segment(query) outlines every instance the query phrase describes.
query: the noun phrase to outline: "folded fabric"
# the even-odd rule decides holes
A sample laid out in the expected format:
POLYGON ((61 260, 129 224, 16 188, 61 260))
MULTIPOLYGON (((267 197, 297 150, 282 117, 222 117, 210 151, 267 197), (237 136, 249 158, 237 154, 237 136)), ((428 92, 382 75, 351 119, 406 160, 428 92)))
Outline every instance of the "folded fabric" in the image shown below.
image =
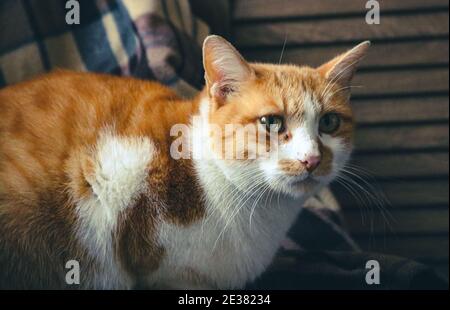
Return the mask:
POLYGON ((262 276, 253 283, 249 284, 247 289, 281 289, 290 290, 294 289, 309 290, 315 289, 324 290, 341 290, 345 289, 358 290, 377 290, 436 289, 448 290, 448 281, 440 276, 433 268, 408 259, 389 255, 361 251, 345 228, 345 224, 329 190, 324 190, 306 203, 298 219, 289 233, 290 240, 298 246, 297 248, 281 249, 272 264, 262 276), (379 268, 379 284, 367 282, 366 277, 371 268, 366 268, 368 261, 376 261, 379 268))
POLYGON ((21 81, 56 68, 64 68, 83 71, 99 72, 130 76, 159 81, 174 88, 180 95, 189 96, 203 86, 203 72, 201 60, 201 43, 208 33, 208 26, 192 14, 189 2, 184 0, 93 0, 79 0, 80 8, 80 24, 69 25, 66 21, 68 11, 65 7, 66 1, 56 0, 39 1, 35 0, 1 0, 0 5, 0 87, 21 81))
POLYGON ((290 290, 294 289, 309 290, 317 289, 324 290, 406 290, 433 289, 448 290, 448 282, 442 278, 431 268, 411 260, 388 255, 365 252, 337 251, 304 251, 283 251, 278 255, 270 268, 256 282, 249 285, 247 289, 279 289, 290 290), (366 268, 366 263, 371 260, 376 260, 380 265, 379 284, 366 281, 366 275, 371 270, 366 268))

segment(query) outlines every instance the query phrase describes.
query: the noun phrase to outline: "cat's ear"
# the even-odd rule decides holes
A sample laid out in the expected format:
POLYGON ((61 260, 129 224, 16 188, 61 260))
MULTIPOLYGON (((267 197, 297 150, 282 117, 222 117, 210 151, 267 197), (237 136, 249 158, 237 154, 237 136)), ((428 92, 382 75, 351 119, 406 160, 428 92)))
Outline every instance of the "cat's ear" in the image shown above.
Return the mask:
POLYGON ((239 90, 240 85, 244 82, 252 78, 254 74, 252 69, 238 51, 227 41, 223 38, 216 35, 211 35, 206 38, 203 45, 203 63, 205 71, 205 79, 209 95, 219 103, 219 105, 224 103, 229 95, 239 90))
POLYGON ((344 87, 350 86, 350 83, 355 73, 359 63, 364 57, 367 53, 368 48, 371 44, 370 41, 365 41, 352 49, 336 57, 332 60, 324 64, 317 69, 323 75, 330 81, 335 82, 340 85, 344 87))

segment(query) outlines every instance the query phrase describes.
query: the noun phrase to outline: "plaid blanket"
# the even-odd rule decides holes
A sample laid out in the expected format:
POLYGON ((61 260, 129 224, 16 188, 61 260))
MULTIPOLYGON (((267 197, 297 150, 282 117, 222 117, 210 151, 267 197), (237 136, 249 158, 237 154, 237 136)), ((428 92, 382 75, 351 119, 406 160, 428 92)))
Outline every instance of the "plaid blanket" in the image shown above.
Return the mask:
POLYGON ((203 73, 201 59, 201 43, 208 33, 208 26, 192 14, 188 0, 79 0, 80 24, 67 25, 66 16, 72 7, 66 8, 66 0, 1 0, 0 5, 0 87, 23 80, 58 67, 83 71, 101 72, 155 80, 172 87, 181 95, 189 96, 203 85, 203 73))

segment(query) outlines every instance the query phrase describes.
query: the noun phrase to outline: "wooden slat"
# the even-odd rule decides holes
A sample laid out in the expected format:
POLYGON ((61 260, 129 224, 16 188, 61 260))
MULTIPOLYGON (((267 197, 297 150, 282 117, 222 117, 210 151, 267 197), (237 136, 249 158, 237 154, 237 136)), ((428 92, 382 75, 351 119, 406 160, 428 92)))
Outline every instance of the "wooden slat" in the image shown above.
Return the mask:
MULTIPOLYGON (((378 43, 372 44, 368 54, 361 64, 361 68, 373 67, 394 66, 421 65, 440 63, 448 63, 449 46, 447 38, 438 40, 428 41, 400 42, 378 43)), ((306 65, 316 67, 338 55, 354 47, 354 44, 344 44, 346 45, 336 46, 298 47, 286 47, 283 53, 282 62, 300 65, 306 65)), ((279 62, 282 47, 264 49, 243 51, 244 56, 250 61, 275 63, 279 62)))
POLYGON ((375 237, 375 240, 368 238, 357 238, 357 241, 364 250, 401 256, 421 260, 426 260, 432 258, 448 259, 449 255, 449 241, 448 236, 441 236, 406 237, 375 237))
POLYGON ((449 209, 423 207, 423 209, 413 210, 389 210, 389 215, 383 214, 379 209, 367 210, 361 214, 359 209, 346 212, 344 214, 348 227, 353 234, 372 234, 385 236, 390 235, 410 233, 432 234, 449 232, 449 209))
MULTIPOLYGON (((358 0, 338 0, 328 1, 304 0, 235 0, 234 18, 242 20, 260 18, 301 16, 312 16, 321 15, 329 13, 338 14, 367 12, 365 5, 366 1, 358 0)), ((393 10, 410 9, 421 9, 448 6, 448 0, 429 0, 425 1, 421 0, 379 0, 381 11, 385 13, 393 10)))
POLYGON ((429 92, 446 92, 449 88, 449 72, 447 67, 442 68, 430 69, 401 70, 390 71, 361 72, 357 73, 352 84, 358 87, 351 90, 354 96, 388 95, 389 94, 405 94, 429 92))
POLYGON ((265 46, 282 45, 288 33, 289 44, 304 44, 334 42, 338 40, 341 42, 400 38, 415 38, 425 36, 439 36, 448 35, 449 16, 447 11, 442 13, 413 14, 394 16, 384 16, 380 25, 368 25, 362 17, 354 18, 309 20, 299 21, 266 23, 260 24, 236 25, 234 33, 235 35, 235 42, 238 47, 267 45, 265 46))
POLYGON ((226 37, 229 35, 231 26, 230 19, 232 18, 231 5, 231 1, 216 1, 194 0, 189 0, 189 5, 191 8, 193 15, 206 22, 210 29, 212 33, 218 34, 226 37))
POLYGON ((437 120, 448 121, 449 117, 449 100, 448 96, 441 96, 437 97, 415 98, 417 97, 408 98, 380 99, 374 100, 351 100, 355 118, 358 124, 375 124, 397 122, 430 121, 437 120))
MULTIPOLYGON (((385 203, 385 207, 391 208, 414 207, 420 207, 430 205, 436 205, 447 206, 449 203, 449 181, 444 180, 415 180, 389 182, 381 181, 371 184, 376 190, 369 190, 373 196, 377 196, 377 201, 382 201, 379 197, 383 194, 390 203, 385 203)), ((369 196, 369 199, 363 198, 357 199, 344 187, 335 182, 332 186, 333 192, 344 209, 356 208, 361 209, 367 207, 376 207, 375 198, 369 196)), ((363 191, 355 185, 352 185, 353 190, 360 196, 366 196, 363 191)), ((367 189, 368 186, 363 187, 367 189)))
POLYGON ((449 280, 449 262, 446 263, 433 266, 437 273, 444 277, 444 279, 446 279, 447 283, 449 280))
POLYGON ((371 127, 357 128, 355 134, 355 145, 357 151, 374 151, 407 150, 430 148, 449 148, 449 129, 448 124, 431 124, 429 125, 412 125, 380 127, 371 127))
POLYGON ((449 174, 449 152, 421 152, 419 153, 395 154, 375 154, 354 156, 351 163, 356 165, 358 167, 362 167, 366 171, 370 172, 375 178, 406 177, 423 177, 444 176, 449 174))

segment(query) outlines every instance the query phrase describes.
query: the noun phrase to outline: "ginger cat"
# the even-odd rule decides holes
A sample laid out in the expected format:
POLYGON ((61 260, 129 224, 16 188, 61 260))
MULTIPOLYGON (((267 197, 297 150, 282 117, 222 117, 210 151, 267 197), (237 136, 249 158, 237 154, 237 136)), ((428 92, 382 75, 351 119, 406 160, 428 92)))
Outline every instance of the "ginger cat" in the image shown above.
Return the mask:
POLYGON ((203 50, 206 86, 194 100, 181 100, 168 88, 154 82, 96 74, 59 71, 0 90, 0 288, 104 289, 161 288, 240 288, 260 275, 269 265, 305 200, 332 181, 349 158, 352 148, 353 119, 349 101, 351 80, 369 45, 367 41, 318 68, 248 63, 229 43, 219 36, 209 36, 204 43, 203 50), (249 138, 244 144, 236 133, 218 136, 212 133, 211 127, 224 129, 227 124, 252 125, 266 136, 275 137, 275 143, 249 138), (80 284, 71 286, 66 283, 66 261, 75 260, 80 264, 80 284), (222 142, 227 142, 243 151, 244 158, 223 158, 222 142), (174 141, 181 142, 186 155, 176 159, 174 141), (181 124, 188 132, 182 137, 172 129, 181 124), (261 147, 271 156, 262 156, 260 148, 250 147, 251 142, 261 147), (194 125, 194 118, 202 121, 194 125))

